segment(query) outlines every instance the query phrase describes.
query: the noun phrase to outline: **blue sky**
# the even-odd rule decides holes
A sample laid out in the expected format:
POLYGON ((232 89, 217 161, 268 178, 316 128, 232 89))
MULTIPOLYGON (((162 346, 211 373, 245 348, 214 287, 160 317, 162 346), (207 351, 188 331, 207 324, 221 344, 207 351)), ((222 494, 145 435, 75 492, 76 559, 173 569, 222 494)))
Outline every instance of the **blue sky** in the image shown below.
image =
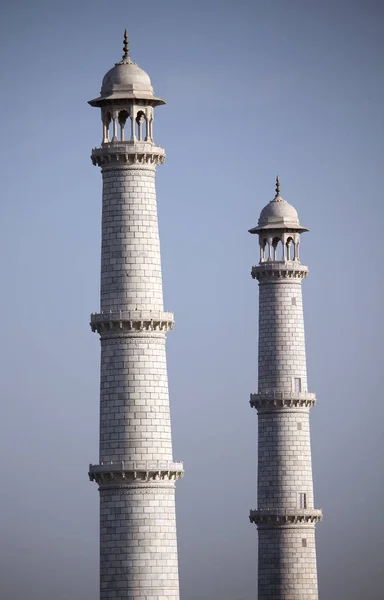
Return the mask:
POLYGON ((310 267, 310 277, 303 283, 309 387, 319 397, 311 422, 316 506, 323 508, 324 519, 317 529, 320 597, 377 600, 382 598, 381 556, 383 539, 382 398, 382 246, 383 80, 382 3, 377 1, 216 1, 131 3, 118 1, 48 2, 16 1, 3 6, 0 26, 2 89, 0 98, 2 186, 0 213, 2 343, 0 349, 2 491, 0 495, 0 591, 5 600, 93 600, 98 594, 98 492, 87 480, 87 466, 97 460, 99 342, 88 326, 89 313, 98 310, 100 247, 101 176, 88 157, 101 138, 100 114, 86 103, 98 93, 104 73, 121 58, 123 30, 128 28, 132 58, 150 74, 156 94, 168 102, 155 110, 154 139, 167 150, 167 162, 158 169, 157 186, 166 309, 175 311, 176 328, 168 337, 168 361, 175 459, 184 460, 186 475, 176 488, 182 599, 245 600, 256 596, 257 532, 248 522, 248 510, 256 505, 257 418, 248 405, 249 393, 257 389, 257 285, 250 277, 250 267, 258 261, 257 240, 246 231, 256 224, 261 209, 274 195, 274 176, 280 174, 282 195, 298 209, 301 221, 311 231, 302 238, 301 260, 310 267))

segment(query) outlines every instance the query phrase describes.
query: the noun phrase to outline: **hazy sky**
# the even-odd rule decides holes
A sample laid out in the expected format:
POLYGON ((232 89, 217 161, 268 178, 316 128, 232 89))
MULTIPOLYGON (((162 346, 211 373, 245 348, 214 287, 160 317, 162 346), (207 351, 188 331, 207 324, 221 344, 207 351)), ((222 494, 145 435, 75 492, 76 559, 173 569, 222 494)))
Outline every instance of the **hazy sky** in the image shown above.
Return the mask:
POLYGON ((323 509, 324 518, 317 528, 318 568, 321 600, 383 600, 383 399, 381 372, 383 368, 383 181, 379 176, 383 163, 383 3, 379 0, 247 0, 79 1, 2 1, 0 31, 1 198, 0 211, 2 342, 0 346, 0 453, 1 457, 0 522, 0 600, 95 600, 98 596, 98 491, 87 479, 88 464, 98 460, 99 342, 88 326, 89 313, 98 309, 100 250, 101 175, 89 159, 91 148, 101 143, 101 115, 86 102, 98 95, 103 74, 121 58, 123 30, 128 27, 132 58, 151 75, 156 94, 168 102, 156 110, 154 139, 167 150, 167 163, 158 169, 157 184, 166 309, 175 311, 176 328, 168 337, 168 362, 175 460, 184 460, 185 478, 177 484, 177 516, 182 600, 249 600, 257 596, 257 528, 248 522, 249 509, 256 507, 257 415, 248 405, 249 393, 257 390, 257 283, 250 278, 250 267, 258 261, 258 241, 246 231, 256 224, 260 210, 274 196, 274 177, 280 174, 282 195, 298 209, 302 223, 312 231, 302 238, 301 260, 311 268, 304 290, 309 390, 318 393, 318 406, 311 412, 315 505, 323 509))

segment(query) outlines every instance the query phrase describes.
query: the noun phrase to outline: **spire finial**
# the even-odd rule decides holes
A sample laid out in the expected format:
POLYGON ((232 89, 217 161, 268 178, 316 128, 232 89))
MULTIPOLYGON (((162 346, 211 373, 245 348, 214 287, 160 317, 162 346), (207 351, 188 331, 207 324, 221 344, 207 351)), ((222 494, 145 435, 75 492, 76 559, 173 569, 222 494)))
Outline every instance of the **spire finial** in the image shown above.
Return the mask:
POLYGON ((280 196, 280 180, 278 174, 276 177, 276 197, 280 196))
POLYGON ((123 52, 124 50, 123 59, 124 60, 129 58, 129 51, 128 38, 127 31, 125 28, 124 37, 124 38, 123 52))

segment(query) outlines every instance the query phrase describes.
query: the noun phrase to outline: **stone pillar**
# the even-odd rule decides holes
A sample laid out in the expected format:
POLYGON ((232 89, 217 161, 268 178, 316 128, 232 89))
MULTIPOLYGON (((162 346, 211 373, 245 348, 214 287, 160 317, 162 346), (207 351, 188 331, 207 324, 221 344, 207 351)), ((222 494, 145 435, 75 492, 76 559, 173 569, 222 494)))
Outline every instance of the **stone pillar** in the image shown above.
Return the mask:
POLYGON ((258 509, 251 511, 250 520, 258 525, 259 554, 258 571, 258 600, 318 600, 317 575, 315 543, 315 524, 321 517, 321 511, 314 508, 309 419, 309 410, 315 403, 315 395, 307 391, 307 379, 301 283, 308 271, 306 266, 295 263, 272 262, 262 263, 252 269, 252 276, 259 281, 259 333, 258 392, 251 395, 251 405, 258 411, 258 509))
POLYGON ((183 475, 183 464, 173 461, 165 343, 167 331, 173 328, 173 314, 163 310, 162 279, 155 185, 155 167, 164 161, 164 150, 148 143, 144 152, 138 153, 136 145, 110 144, 92 151, 92 161, 102 167, 103 187, 100 312, 91 315, 91 328, 100 334, 101 345, 100 418, 100 453, 98 465, 90 465, 88 476, 99 484, 100 498, 100 600, 178 600, 179 596, 175 506, 175 480, 183 475))

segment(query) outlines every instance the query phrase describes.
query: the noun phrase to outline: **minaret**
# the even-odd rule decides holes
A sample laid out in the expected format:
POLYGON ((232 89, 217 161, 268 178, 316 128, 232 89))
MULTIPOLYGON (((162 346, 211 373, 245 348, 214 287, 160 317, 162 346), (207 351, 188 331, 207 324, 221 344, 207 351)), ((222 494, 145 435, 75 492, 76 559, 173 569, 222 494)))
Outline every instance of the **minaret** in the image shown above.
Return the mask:
POLYGON ((165 161, 164 149, 155 145, 153 138, 154 107, 165 103, 154 95, 149 76, 132 61, 129 55, 128 40, 125 32, 123 58, 104 76, 100 96, 88 103, 101 109, 102 144, 92 150, 92 163, 101 167, 103 181, 100 312, 91 315, 91 329, 99 333, 101 343, 100 446, 99 465, 90 465, 89 478, 100 486, 100 600, 153 600, 178 599, 179 594, 175 507, 175 480, 183 474, 183 463, 173 462, 165 344, 167 331, 174 328, 173 313, 163 311, 162 279, 155 184, 155 167, 165 161))
POLYGON ((277 177, 275 198, 261 211, 258 226, 248 231, 259 236, 260 264, 252 268, 252 277, 259 281, 258 393, 252 394, 250 403, 258 412, 258 509, 250 511, 250 520, 258 526, 258 600, 318 600, 315 536, 315 524, 321 519, 322 511, 314 508, 309 419, 310 408, 315 405, 315 393, 308 393, 301 283, 308 273, 308 268, 300 263, 299 256, 300 234, 308 230, 300 225, 296 210, 280 196, 280 183, 277 177))

